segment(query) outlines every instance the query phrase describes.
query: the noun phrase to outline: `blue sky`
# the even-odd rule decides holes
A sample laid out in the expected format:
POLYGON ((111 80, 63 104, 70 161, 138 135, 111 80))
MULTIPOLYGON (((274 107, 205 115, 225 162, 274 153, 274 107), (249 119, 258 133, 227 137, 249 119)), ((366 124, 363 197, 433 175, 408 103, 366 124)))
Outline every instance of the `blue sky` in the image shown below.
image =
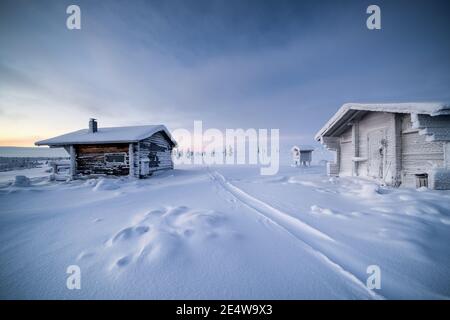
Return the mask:
POLYGON ((212 0, 156 1, 10 1, 0 0, 0 145, 32 145, 32 141, 85 127, 89 117, 96 117, 103 126, 162 123, 173 129, 192 126, 194 120, 203 120, 205 128, 279 128, 282 138, 299 143, 311 143, 314 134, 344 102, 450 101, 450 36, 449 1, 274 1, 240 0, 216 1, 212 0), (366 9, 372 3, 381 7, 382 30, 371 31, 366 28, 366 9), (81 9, 82 30, 66 29, 66 6, 77 3, 81 9))

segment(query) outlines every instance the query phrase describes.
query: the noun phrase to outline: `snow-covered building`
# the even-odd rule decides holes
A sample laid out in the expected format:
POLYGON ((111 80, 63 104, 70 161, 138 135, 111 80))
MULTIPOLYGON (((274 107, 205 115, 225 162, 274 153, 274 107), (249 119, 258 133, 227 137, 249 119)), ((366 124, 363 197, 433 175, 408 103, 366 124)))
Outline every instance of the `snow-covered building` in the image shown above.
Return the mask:
POLYGON ((90 119, 88 129, 84 129, 36 142, 37 146, 47 145, 51 147, 62 147, 70 154, 70 175, 75 178, 79 176, 100 174, 115 175, 127 175, 135 177, 146 177, 159 170, 173 169, 172 150, 177 144, 165 126, 161 125, 154 125, 119 127, 109 127, 99 128, 95 119, 90 119))
POLYGON ((310 166, 311 165, 312 157, 312 152, 314 151, 314 147, 305 145, 301 145, 303 146, 293 146, 291 149, 292 156, 293 158, 293 162, 294 166, 299 166, 301 165, 306 166, 310 166))
POLYGON ((328 175, 372 177, 383 183, 394 186, 420 187, 425 186, 434 189, 450 189, 450 104, 440 103, 407 103, 385 104, 361 104, 349 103, 343 105, 338 111, 323 127, 314 137, 329 149, 336 152, 335 161, 328 164, 328 175))

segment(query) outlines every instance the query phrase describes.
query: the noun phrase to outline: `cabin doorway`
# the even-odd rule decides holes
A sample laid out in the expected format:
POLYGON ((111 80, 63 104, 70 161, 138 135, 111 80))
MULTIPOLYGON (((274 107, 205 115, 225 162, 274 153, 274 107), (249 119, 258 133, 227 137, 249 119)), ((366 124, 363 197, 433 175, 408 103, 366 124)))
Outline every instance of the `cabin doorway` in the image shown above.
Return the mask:
POLYGON ((380 179, 383 179, 384 175, 386 154, 386 146, 385 129, 378 129, 368 133, 367 137, 368 149, 368 176, 380 179))
POLYGON ((352 157, 353 155, 352 142, 353 141, 350 140, 346 141, 341 141, 340 146, 340 173, 344 176, 351 176, 352 174, 352 157))

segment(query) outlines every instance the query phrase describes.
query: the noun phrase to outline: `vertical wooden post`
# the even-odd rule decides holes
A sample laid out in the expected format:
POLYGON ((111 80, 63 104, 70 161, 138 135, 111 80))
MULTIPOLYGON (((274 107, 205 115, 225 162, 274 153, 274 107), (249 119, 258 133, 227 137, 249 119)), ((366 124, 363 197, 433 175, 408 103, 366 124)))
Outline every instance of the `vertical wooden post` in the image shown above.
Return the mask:
POLYGON ((135 176, 134 163, 134 156, 133 143, 130 143, 129 146, 129 175, 130 177, 134 177, 135 176))
POLYGON ((74 145, 70 145, 70 174, 72 179, 75 177, 76 173, 76 155, 74 145))
MULTIPOLYGON (((359 120, 355 119, 352 126, 352 136, 353 156, 355 157, 359 157, 359 120)), ((352 166, 352 175, 354 176, 358 176, 358 164, 360 164, 356 161, 353 161, 352 166)))
POLYGON ((334 162, 328 162, 327 165, 327 174, 331 176, 339 176, 340 172, 340 157, 341 159, 340 152, 341 154, 340 145, 340 138, 338 137, 322 137, 321 140, 322 140, 322 144, 324 144, 328 150, 333 151, 334 151, 334 162))
POLYGON ((139 178, 141 175, 141 158, 140 160, 141 154, 141 144, 142 143, 138 142, 137 147, 137 159, 138 163, 137 164, 138 168, 137 175, 139 178))
POLYGON ((393 144, 394 156, 394 160, 392 168, 393 174, 393 179, 392 183, 394 187, 400 186, 402 178, 401 176, 402 166, 402 136, 401 138, 402 130, 402 115, 396 113, 394 116, 394 135, 393 144))
POLYGON ((450 169, 450 142, 444 142, 444 146, 443 144, 444 150, 444 168, 448 170, 450 169))

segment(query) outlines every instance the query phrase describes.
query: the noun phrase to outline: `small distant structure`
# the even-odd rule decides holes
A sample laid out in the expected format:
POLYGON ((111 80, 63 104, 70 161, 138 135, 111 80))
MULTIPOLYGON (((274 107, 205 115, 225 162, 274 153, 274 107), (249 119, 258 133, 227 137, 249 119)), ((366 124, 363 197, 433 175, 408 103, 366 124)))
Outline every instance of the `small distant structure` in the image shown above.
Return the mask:
POLYGON ((309 166, 311 165, 312 157, 312 151, 314 151, 314 148, 310 146, 292 146, 291 151, 293 159, 293 166, 297 167, 302 166, 309 166))
POLYGON ((393 186, 426 187, 433 189, 450 189, 450 103, 409 103, 365 104, 349 103, 343 105, 316 135, 315 139, 323 144, 330 150, 335 151, 335 161, 328 163, 328 174, 336 176, 356 176, 373 178, 384 184, 393 186))
POLYGON ((90 118, 88 128, 69 133, 45 140, 38 141, 34 144, 38 146, 46 145, 52 148, 64 148, 70 155, 70 162, 56 162, 51 164, 55 175, 64 175, 66 171, 71 179, 83 176, 104 175, 128 176, 142 178, 152 175, 155 171, 173 169, 172 150, 177 144, 165 126, 161 125, 153 125, 118 127, 109 127, 99 128, 96 119, 90 118))

